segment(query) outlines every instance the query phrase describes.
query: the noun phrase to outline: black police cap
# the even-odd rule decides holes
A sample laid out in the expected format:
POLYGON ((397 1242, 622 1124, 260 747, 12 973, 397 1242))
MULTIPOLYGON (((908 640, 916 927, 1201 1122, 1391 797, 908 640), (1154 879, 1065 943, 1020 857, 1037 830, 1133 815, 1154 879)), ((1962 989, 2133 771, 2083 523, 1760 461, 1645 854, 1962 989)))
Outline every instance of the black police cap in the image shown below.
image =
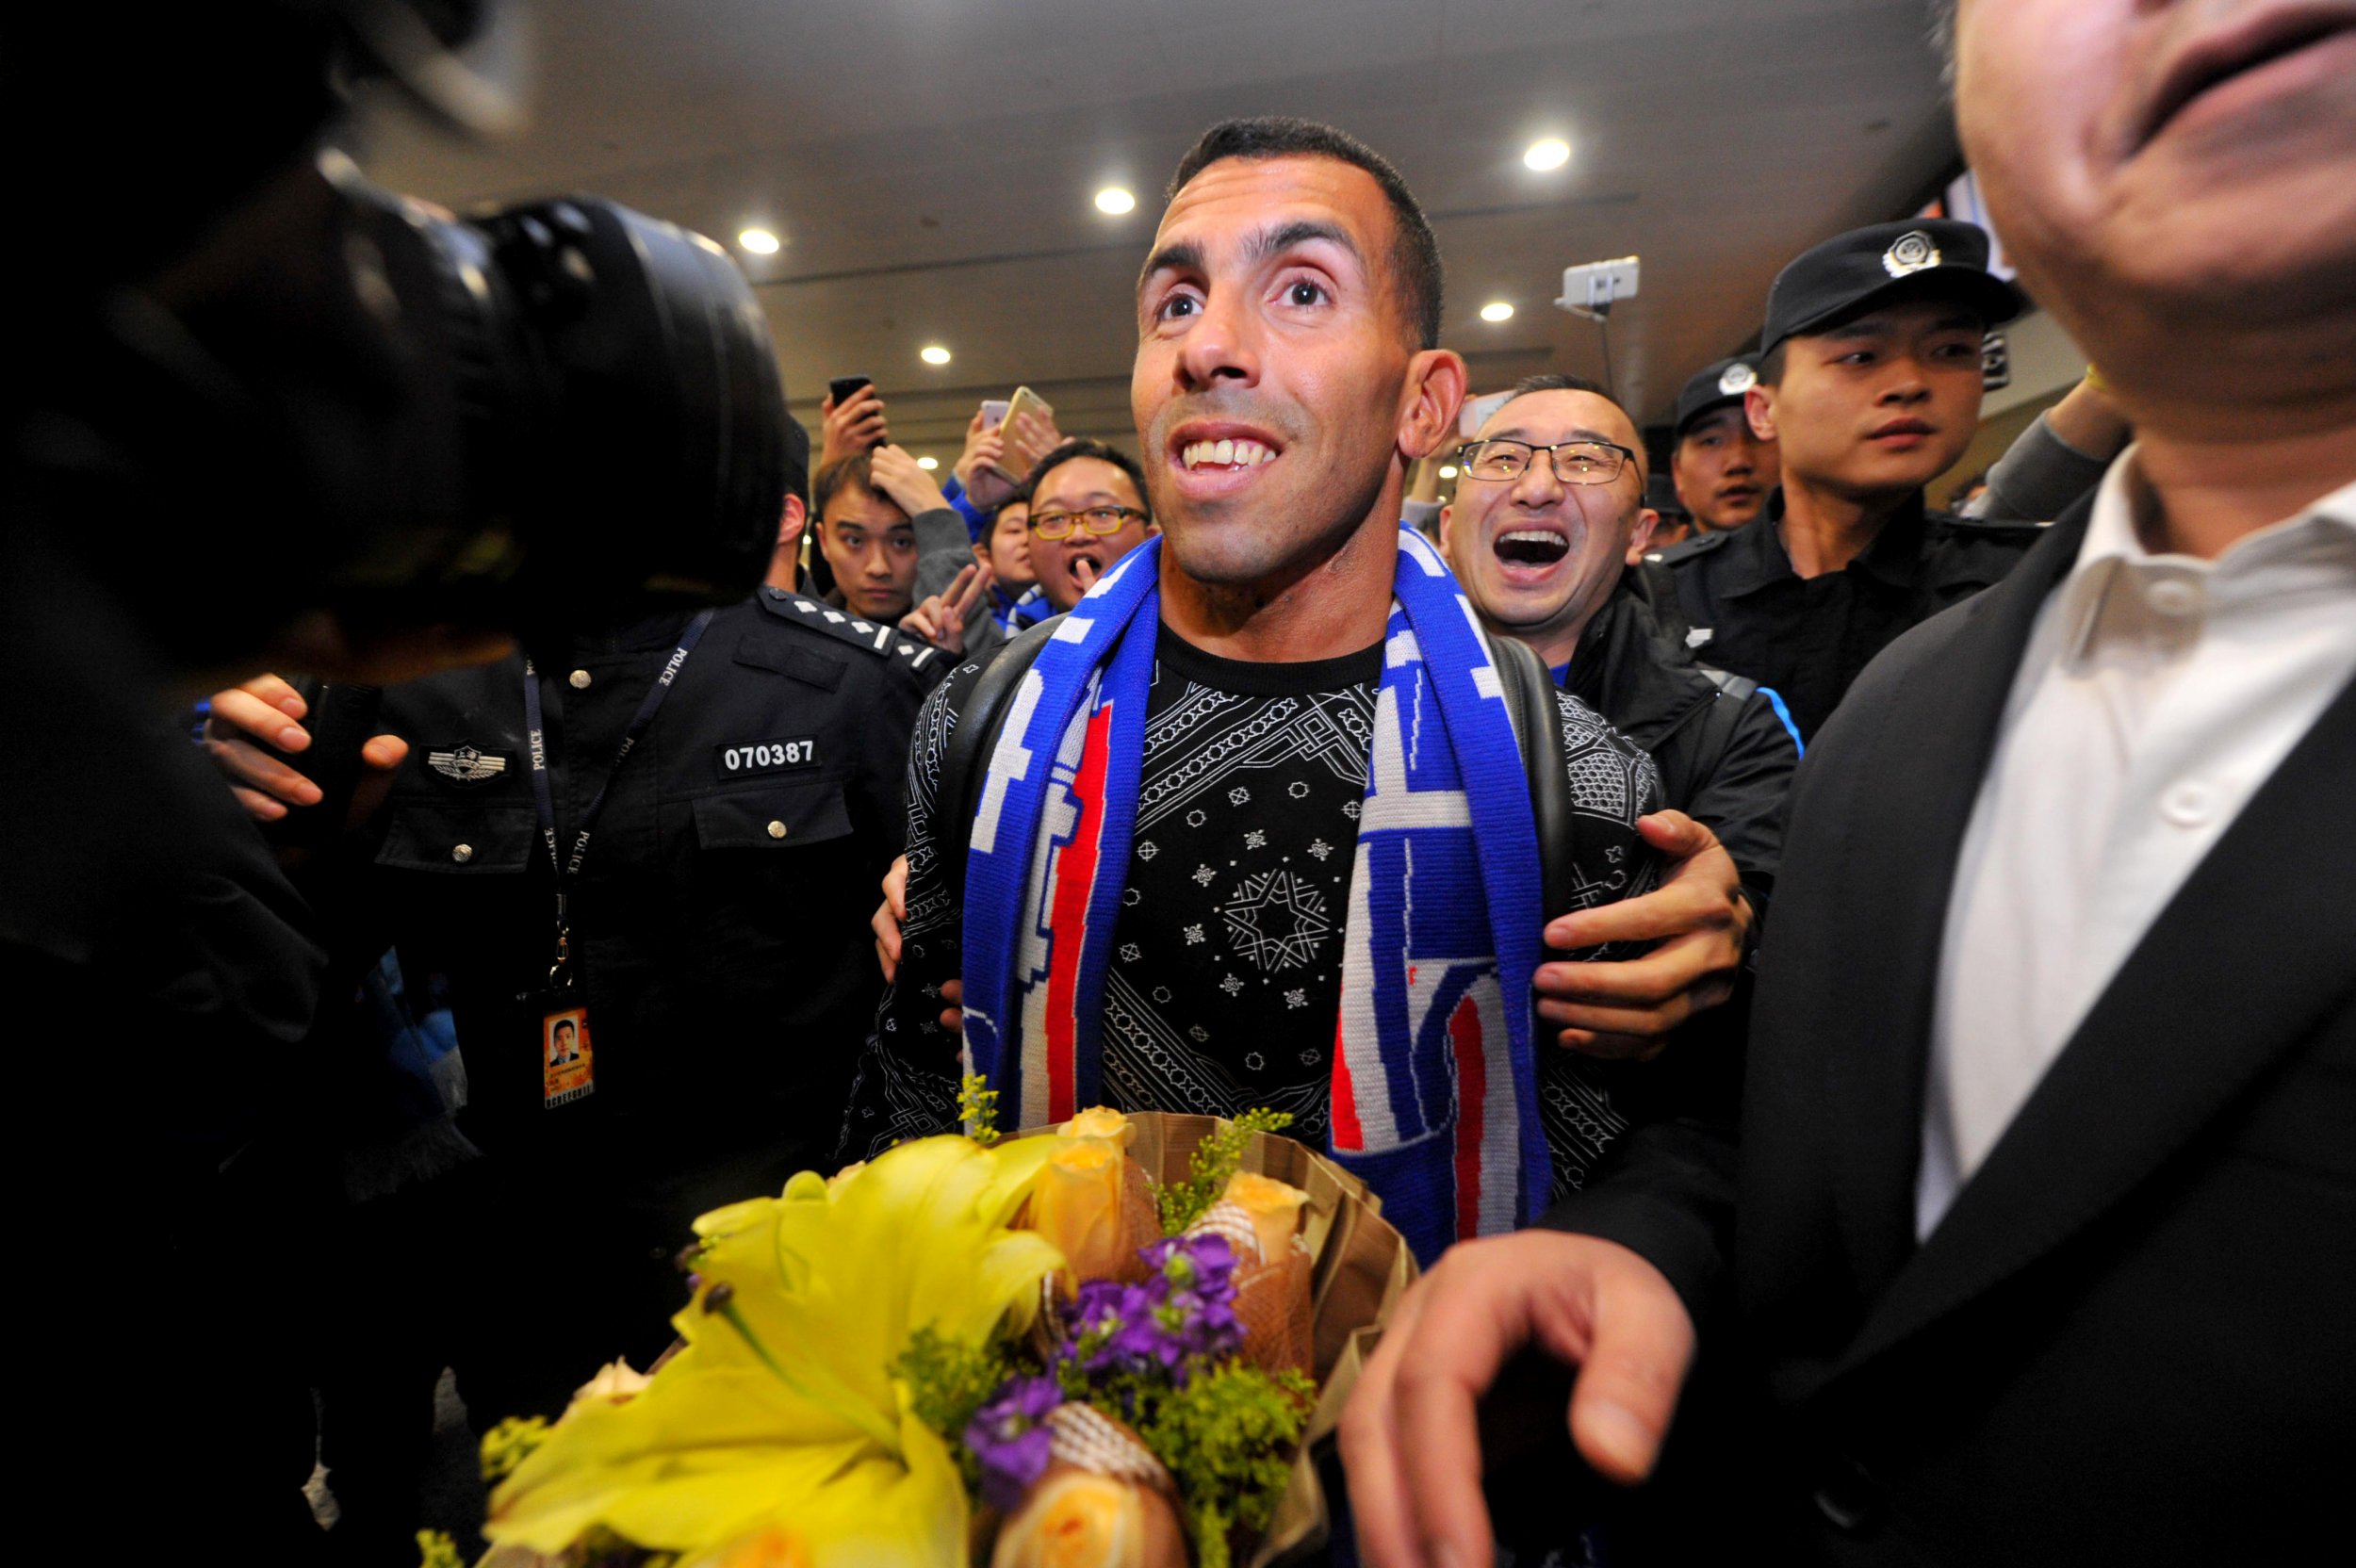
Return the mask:
POLYGON ((1759 355, 1746 354, 1720 360, 1703 368, 1686 382, 1677 397, 1672 439, 1681 439, 1689 426, 1703 416, 1729 403, 1741 403, 1747 389, 1758 381, 1759 355))
POLYGON ((1973 309, 1989 327, 2011 319, 2021 312, 2021 299, 2009 284, 1986 270, 1990 248, 1986 232, 1975 225, 1953 220, 1918 219, 1870 226, 1846 233, 1809 249, 1784 268, 1771 286, 1760 350, 1762 356, 1790 336, 1826 330, 1891 295, 1951 297, 1973 309))

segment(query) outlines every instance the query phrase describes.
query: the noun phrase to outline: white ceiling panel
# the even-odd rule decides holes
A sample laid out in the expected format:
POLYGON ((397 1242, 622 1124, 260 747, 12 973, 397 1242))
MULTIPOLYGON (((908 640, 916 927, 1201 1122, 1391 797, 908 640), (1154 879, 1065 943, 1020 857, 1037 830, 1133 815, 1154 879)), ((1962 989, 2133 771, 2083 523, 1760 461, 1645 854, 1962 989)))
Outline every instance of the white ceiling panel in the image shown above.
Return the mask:
POLYGON ((1431 213, 1449 267, 1447 344, 1466 353, 1484 387, 1536 370, 1601 371, 1596 328, 1551 308, 1563 266, 1633 252, 1644 258, 1643 296, 1614 312, 1611 344, 1617 384, 1647 418, 1663 418, 1682 378, 1754 333, 1767 284, 1783 259, 1839 228, 1896 214, 1955 156, 1921 0, 574 0, 537 8, 533 122, 499 146, 467 146, 384 104, 363 117, 359 153, 377 178, 455 205, 574 189, 608 196, 729 241, 748 223, 773 228, 786 242, 775 257, 741 256, 768 313, 795 411, 808 421, 828 376, 865 372, 885 390, 902 441, 950 459, 975 401, 1027 381, 1055 404, 1068 432, 1126 436, 1132 294, 1169 170, 1204 126, 1230 115, 1283 111, 1334 122, 1392 157, 1431 213), (1519 155, 1539 135, 1562 135, 1576 149, 1566 169, 1533 174, 1519 155), (1109 181, 1136 190, 1139 209, 1117 220, 1094 211, 1091 193, 1109 181), (1492 298, 1515 303, 1513 319, 1491 326, 1475 315, 1492 298), (919 363, 925 342, 951 347, 950 366, 919 363))

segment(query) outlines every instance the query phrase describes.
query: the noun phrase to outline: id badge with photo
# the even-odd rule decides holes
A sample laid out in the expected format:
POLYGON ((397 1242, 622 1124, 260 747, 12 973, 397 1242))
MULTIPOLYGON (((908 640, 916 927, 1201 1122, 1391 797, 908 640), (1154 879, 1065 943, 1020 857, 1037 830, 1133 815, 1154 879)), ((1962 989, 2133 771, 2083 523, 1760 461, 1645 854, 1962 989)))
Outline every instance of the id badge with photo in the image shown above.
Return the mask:
POLYGON ((574 994, 568 991, 546 994, 542 1007, 533 1009, 541 1016, 539 1047, 543 1074, 543 1105, 550 1109, 585 1098, 595 1091, 593 1050, 587 1008, 575 1004, 574 994))

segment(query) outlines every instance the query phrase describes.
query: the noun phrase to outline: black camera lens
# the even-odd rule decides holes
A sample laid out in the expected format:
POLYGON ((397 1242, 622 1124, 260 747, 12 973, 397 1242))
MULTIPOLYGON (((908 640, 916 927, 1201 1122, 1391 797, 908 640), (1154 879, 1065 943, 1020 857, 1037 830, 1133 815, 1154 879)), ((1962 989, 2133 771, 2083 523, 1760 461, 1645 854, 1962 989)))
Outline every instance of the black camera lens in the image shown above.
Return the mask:
POLYGON ((356 621, 436 621, 549 630, 600 624, 677 605, 730 602, 752 592, 770 562, 792 466, 784 399, 765 322, 741 271, 714 241, 602 200, 568 197, 454 219, 343 174, 335 181, 348 203, 343 251, 354 298, 381 325, 383 406, 368 442, 337 443, 324 431, 332 515, 368 520, 330 597, 356 621))

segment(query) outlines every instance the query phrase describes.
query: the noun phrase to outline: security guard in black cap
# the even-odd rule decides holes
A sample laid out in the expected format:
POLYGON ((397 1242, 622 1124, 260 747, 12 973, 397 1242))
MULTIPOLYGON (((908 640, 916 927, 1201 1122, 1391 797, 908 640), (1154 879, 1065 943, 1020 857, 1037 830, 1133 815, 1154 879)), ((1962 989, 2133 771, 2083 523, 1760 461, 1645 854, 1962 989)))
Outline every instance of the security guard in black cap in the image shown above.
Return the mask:
MULTIPOLYGON (((642 1367, 663 1348, 685 1288, 673 1261, 698 1213, 778 1189, 794 1170, 826 1165, 874 1000, 871 915, 879 878, 900 847, 908 743, 920 704, 949 662, 938 650, 813 598, 767 586, 741 606, 590 631, 492 663, 387 688, 374 727, 407 743, 382 805, 308 872, 306 890, 332 925, 331 950, 350 968, 394 948, 407 972, 446 981, 468 1082, 460 1127, 487 1157, 423 1184, 408 1232, 449 1312, 417 1395, 430 1412, 434 1373, 451 1364, 478 1425, 513 1413, 554 1414, 571 1389, 617 1354, 642 1367)), ((284 760, 237 741, 214 746, 257 815, 317 798, 284 760)), ((215 697, 215 733, 279 734, 289 689, 268 677, 215 697)), ((401 749, 373 740, 379 763, 401 749)))
POLYGON ((1778 447, 1774 440, 1760 437, 1751 427, 1745 410, 1745 394, 1758 381, 1759 356, 1749 353, 1717 361, 1691 377, 1679 391, 1675 409, 1670 472, 1677 500, 1692 519, 1695 534, 1726 532, 1756 520, 1779 475, 1778 447))
POLYGON ((1781 692, 1804 737, 1812 736, 1868 662, 1906 629, 2002 578, 2037 535, 2034 528, 1977 523, 1925 510, 1922 487, 1959 457, 1976 431, 1982 388, 1981 344, 1987 329, 2017 315, 2020 301, 2008 284, 1987 271, 1988 236, 1970 223, 1923 219, 1857 229, 1812 248, 1785 268, 1772 286, 1756 383, 1743 393, 1752 430, 1780 447, 1781 480, 1758 526, 1690 540, 1661 554, 1674 571, 1692 645, 1712 663, 1781 692))

